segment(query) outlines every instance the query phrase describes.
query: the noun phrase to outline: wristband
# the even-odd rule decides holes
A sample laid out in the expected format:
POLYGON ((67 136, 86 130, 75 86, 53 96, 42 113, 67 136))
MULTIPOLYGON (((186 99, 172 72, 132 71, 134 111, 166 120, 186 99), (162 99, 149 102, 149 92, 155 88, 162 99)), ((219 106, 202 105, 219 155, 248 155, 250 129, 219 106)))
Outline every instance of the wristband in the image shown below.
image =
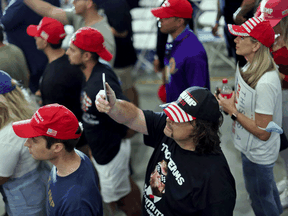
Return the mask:
POLYGON ((219 20, 216 20, 215 23, 218 24, 219 24, 219 20))

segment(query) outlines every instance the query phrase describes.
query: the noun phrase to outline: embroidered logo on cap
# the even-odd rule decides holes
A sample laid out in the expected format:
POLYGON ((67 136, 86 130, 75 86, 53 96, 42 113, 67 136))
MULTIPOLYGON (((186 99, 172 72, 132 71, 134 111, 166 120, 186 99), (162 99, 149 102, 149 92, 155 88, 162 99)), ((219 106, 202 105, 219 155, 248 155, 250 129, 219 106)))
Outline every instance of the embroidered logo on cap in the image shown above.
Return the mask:
POLYGON ((194 100, 192 95, 185 91, 181 93, 180 96, 189 106, 196 106, 197 104, 198 103, 194 100))
POLYGON ((49 128, 47 131, 47 134, 52 136, 56 136, 57 135, 57 131, 49 128))
POLYGON ((44 120, 41 116, 37 110, 36 113, 35 112, 34 117, 37 123, 39 124, 41 120, 42 123, 44 120))
POLYGON ((273 12, 273 9, 271 8, 265 8, 264 7, 263 12, 269 14, 270 16, 273 12))

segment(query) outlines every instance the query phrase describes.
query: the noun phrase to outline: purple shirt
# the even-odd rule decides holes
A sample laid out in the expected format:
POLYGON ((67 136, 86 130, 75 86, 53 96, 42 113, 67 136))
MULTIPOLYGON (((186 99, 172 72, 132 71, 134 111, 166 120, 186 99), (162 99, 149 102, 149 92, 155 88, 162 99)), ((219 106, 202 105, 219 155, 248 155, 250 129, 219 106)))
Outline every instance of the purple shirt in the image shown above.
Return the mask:
POLYGON ((187 26, 180 35, 177 36, 175 40, 171 43, 167 43, 166 46, 165 57, 164 61, 166 74, 166 103, 176 101, 181 93, 188 87, 197 86, 204 87, 210 89, 210 85, 208 65, 208 61, 205 49, 201 43, 190 28, 187 26))

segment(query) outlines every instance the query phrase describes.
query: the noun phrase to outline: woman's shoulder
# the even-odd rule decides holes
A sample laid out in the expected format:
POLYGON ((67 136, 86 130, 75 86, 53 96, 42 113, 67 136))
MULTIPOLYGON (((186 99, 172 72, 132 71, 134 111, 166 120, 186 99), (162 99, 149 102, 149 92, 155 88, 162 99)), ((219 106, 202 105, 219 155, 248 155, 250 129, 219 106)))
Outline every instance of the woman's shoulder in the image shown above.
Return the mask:
POLYGON ((18 137, 13 130, 12 126, 12 122, 10 122, 2 128, 0 130, 0 140, 3 142, 0 142, 0 144, 7 145, 7 144, 12 145, 20 143, 22 144, 23 143, 24 145, 25 139, 18 137))
POLYGON ((257 84, 256 88, 262 85, 266 85, 273 86, 277 88, 281 91, 281 83, 278 70, 271 70, 273 71, 269 71, 263 74, 262 76, 259 80, 257 84))

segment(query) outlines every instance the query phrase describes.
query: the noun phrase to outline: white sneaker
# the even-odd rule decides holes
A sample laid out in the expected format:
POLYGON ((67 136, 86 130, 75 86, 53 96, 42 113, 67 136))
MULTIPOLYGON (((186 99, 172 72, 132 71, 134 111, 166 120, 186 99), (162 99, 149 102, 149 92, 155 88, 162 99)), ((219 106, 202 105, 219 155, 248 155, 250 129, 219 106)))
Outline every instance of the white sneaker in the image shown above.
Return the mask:
POLYGON ((288 189, 286 188, 282 194, 280 196, 281 206, 282 204, 283 209, 288 207, 288 189))
POLYGON ((275 185, 277 185, 277 188, 280 195, 287 187, 288 185, 288 182, 287 177, 285 177, 275 185))

